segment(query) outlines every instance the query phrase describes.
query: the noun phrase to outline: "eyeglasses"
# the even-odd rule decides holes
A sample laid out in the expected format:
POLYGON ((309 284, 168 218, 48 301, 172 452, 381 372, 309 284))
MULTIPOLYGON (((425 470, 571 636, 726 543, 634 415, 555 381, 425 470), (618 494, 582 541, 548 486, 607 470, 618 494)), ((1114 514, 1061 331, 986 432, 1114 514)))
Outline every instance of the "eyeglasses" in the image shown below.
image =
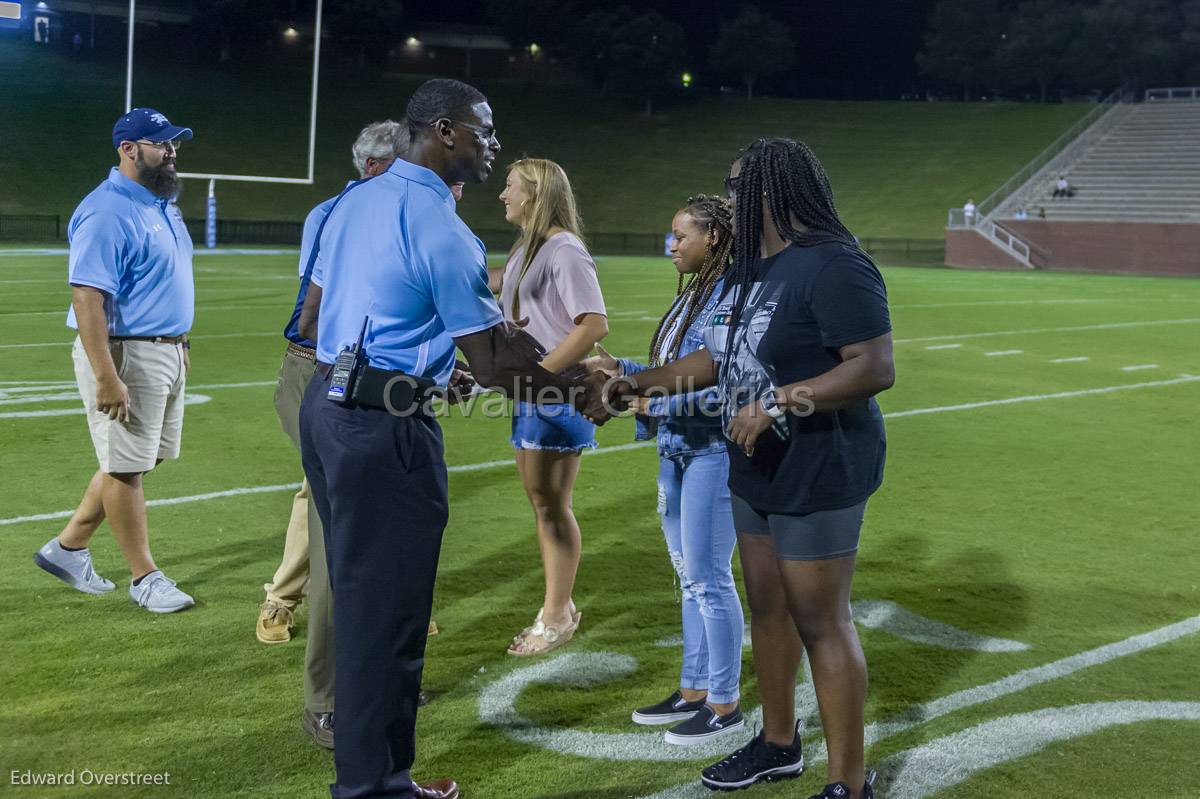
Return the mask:
MULTIPOLYGON (((495 128, 487 128, 479 126, 460 120, 456 120, 445 118, 444 119, 452 124, 457 124, 473 131, 485 144, 499 144, 495 128)), ((442 120, 440 119, 434 122, 435 125, 442 120)))
POLYGON ((724 185, 728 196, 732 198, 736 196, 737 191, 741 181, 741 175, 736 176, 729 176, 724 179, 724 185))
POLYGON ((146 140, 138 140, 134 143, 147 145, 164 151, 179 152, 182 143, 176 140, 171 140, 159 142, 155 142, 146 140))

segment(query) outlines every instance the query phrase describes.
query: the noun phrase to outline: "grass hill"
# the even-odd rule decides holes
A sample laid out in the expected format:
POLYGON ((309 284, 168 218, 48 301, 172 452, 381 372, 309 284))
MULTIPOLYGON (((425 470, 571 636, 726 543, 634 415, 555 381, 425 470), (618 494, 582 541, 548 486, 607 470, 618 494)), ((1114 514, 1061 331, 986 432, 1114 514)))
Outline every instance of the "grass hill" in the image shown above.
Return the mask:
MULTIPOLYGON (((1063 105, 845 102, 700 97, 648 119, 580 87, 495 83, 484 76, 476 81, 491 99, 502 145, 501 165, 525 154, 553 158, 564 166, 576 186, 586 226, 593 231, 655 232, 665 229, 673 212, 689 194, 721 191, 721 180, 740 146, 761 135, 800 137, 814 147, 831 174, 839 207, 849 226, 863 236, 939 237, 947 208, 984 197, 1086 111, 1086 104, 1063 105)), ((113 158, 109 143, 111 125, 123 106, 124 64, 93 61, 8 40, 0 46, 0 108, 5 108, 0 159, 0 213, 53 213, 68 216, 79 199, 100 181, 113 158)), ((187 171, 303 177, 306 161, 309 78, 303 71, 263 67, 222 70, 156 63, 135 63, 133 104, 154 106, 197 133, 181 154, 180 168, 187 171)), ((352 173, 348 150, 358 129, 371 120, 400 117, 418 78, 347 75, 327 70, 321 80, 315 186, 218 183, 221 216, 242 219, 301 219, 314 203, 337 192, 352 173)), ((495 175, 487 185, 469 187, 460 212, 477 228, 504 227, 498 196, 503 183, 495 175)), ((189 217, 203 214, 205 185, 191 180, 180 203, 189 217)))

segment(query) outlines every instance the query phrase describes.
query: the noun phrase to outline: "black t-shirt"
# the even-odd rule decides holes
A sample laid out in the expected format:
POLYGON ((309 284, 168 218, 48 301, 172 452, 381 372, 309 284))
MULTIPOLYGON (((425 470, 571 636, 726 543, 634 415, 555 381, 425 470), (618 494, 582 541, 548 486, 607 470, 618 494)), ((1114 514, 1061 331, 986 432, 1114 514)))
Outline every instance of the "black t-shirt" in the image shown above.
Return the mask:
MULTIPOLYGON (((741 408, 769 390, 824 374, 841 363, 839 348, 891 332, 885 284, 875 265, 858 248, 835 241, 808 246, 790 245, 775 256, 755 262, 755 277, 728 362, 725 357, 733 293, 723 298, 712 317, 705 344, 714 358, 721 362, 721 381, 726 425, 741 408)), ((882 482, 886 444, 882 415, 874 398, 864 398, 837 410, 802 416, 789 412, 758 438, 751 459, 729 441, 730 491, 762 513, 799 514, 850 507, 868 498, 882 482)))

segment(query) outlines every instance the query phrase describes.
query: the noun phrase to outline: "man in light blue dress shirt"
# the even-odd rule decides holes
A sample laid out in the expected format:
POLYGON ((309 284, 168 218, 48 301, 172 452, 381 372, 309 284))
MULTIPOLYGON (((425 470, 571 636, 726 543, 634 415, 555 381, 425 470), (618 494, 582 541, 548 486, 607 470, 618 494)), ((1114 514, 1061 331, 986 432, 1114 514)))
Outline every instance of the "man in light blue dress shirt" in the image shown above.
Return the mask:
POLYGON ((99 525, 107 518, 133 578, 129 590, 132 602, 153 612, 168 613, 188 608, 195 602, 158 569, 149 550, 142 476, 163 460, 179 457, 188 355, 187 335, 193 320, 192 243, 179 210, 172 202, 178 191, 175 158, 181 142, 192 138, 192 130, 172 125, 165 116, 151 108, 135 108, 116 121, 111 139, 120 159, 106 179, 81 202, 69 222, 69 281, 73 296, 66 324, 79 332, 72 349, 75 371, 99 468, 90 481, 80 505, 65 528, 34 555, 35 564, 82 592, 100 594, 114 590, 114 583, 94 573, 88 545, 99 525))
POLYGON ((337 712, 334 799, 386 797, 445 799, 459 796, 453 780, 416 786, 409 776, 415 753, 414 731, 427 630, 442 534, 448 518, 447 474, 440 427, 425 403, 432 386, 447 386, 456 370, 455 347, 462 350, 478 383, 527 399, 574 401, 572 381, 541 369, 535 342, 509 329, 488 287, 484 246, 456 214, 450 186, 457 182, 481 183, 489 176, 499 145, 486 97, 459 81, 436 79, 419 86, 406 107, 410 151, 383 174, 348 187, 330 213, 318 241, 310 291, 302 314, 301 333, 317 341, 317 370, 302 402, 300 426, 304 467, 323 526, 334 600, 337 712), (331 400, 331 364, 361 336, 367 364, 343 402, 331 400))

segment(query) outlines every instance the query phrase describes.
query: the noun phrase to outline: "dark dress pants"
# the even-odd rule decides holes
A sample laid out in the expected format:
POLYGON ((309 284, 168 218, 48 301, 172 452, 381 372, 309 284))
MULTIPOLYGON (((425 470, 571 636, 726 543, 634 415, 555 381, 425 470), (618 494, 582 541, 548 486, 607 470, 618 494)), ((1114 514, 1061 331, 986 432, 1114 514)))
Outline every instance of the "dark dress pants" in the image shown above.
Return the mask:
POLYGON ((325 399, 329 383, 318 371, 308 386, 301 408, 302 461, 322 523, 333 595, 336 658, 335 781, 330 790, 334 799, 414 796, 409 772, 415 756, 414 731, 428 625, 442 535, 448 518, 447 478, 441 432, 436 420, 422 414, 399 418, 381 410, 343 407, 325 399))

